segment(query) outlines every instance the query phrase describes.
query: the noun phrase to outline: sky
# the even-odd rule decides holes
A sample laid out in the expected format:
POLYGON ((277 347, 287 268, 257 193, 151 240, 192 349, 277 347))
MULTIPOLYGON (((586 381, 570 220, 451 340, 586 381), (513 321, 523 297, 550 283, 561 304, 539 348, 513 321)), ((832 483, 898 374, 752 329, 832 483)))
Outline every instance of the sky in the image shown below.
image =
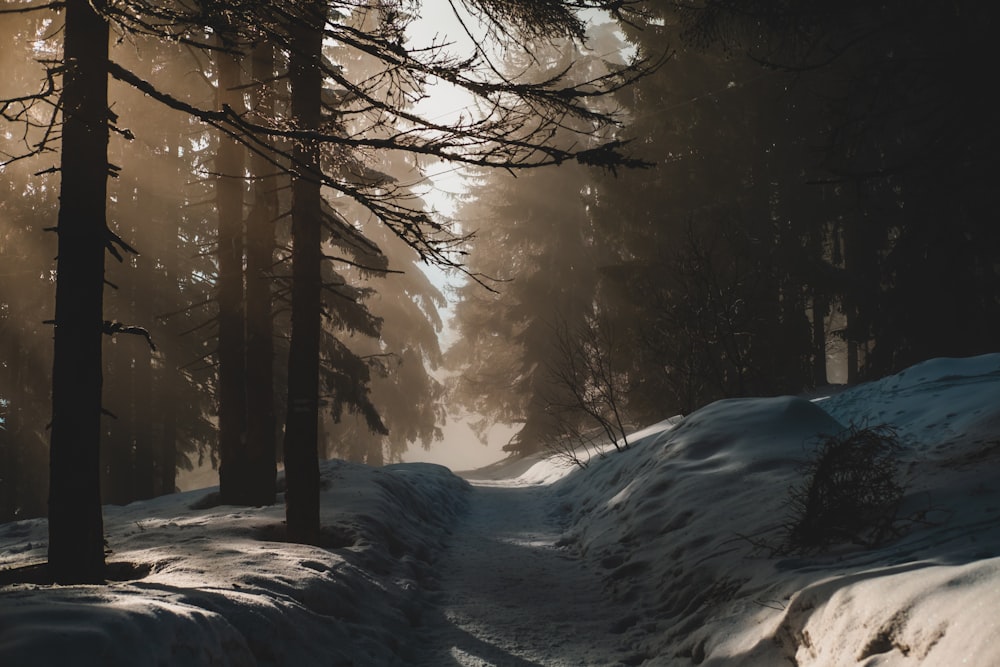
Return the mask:
MULTIPOLYGON (((469 425, 476 417, 452 415, 442 429, 444 436, 441 441, 434 442, 428 451, 414 444, 403 457, 406 462, 428 462, 444 465, 456 470, 467 470, 484 466, 508 456, 502 449, 513 434, 513 429, 499 424, 490 431, 487 444, 481 443, 469 425)), ((410 25, 409 34, 413 46, 423 47, 442 42, 455 44, 448 48, 457 53, 469 53, 472 45, 448 2, 424 3, 420 17, 410 25)), ((449 218, 455 215, 455 196, 466 191, 460 166, 438 163, 425 168, 425 172, 431 179, 430 188, 422 195, 430 207, 449 218)), ((430 119, 443 122, 454 120, 460 113, 468 116, 473 104, 473 97, 449 85, 430 86, 427 97, 416 108, 417 112, 430 119)), ((422 269, 449 300, 449 305, 441 311, 445 327, 440 336, 442 349, 447 349, 454 335, 449 326, 452 298, 448 291, 462 280, 461 275, 430 265, 421 265, 422 269)))
POLYGON ((468 417, 464 418, 450 417, 448 422, 443 428, 443 440, 433 443, 430 449, 426 450, 413 444, 403 456, 404 462, 425 462, 439 464, 457 471, 465 471, 483 467, 505 458, 509 455, 502 448, 519 428, 500 424, 493 427, 487 435, 487 443, 482 443, 469 424, 472 419, 468 417))
MULTIPOLYGON (((439 667, 685 666, 926 667, 1000 665, 1000 488, 994 481, 1000 453, 1000 353, 969 358, 929 360, 890 377, 811 400, 792 396, 719 400, 683 418, 668 418, 630 435, 630 446, 619 453, 609 447, 582 467, 542 455, 487 467, 459 479, 440 465, 404 464, 378 469, 336 460, 323 463, 322 520, 328 542, 322 547, 282 543, 282 504, 263 508, 212 506, 210 488, 104 509, 112 569, 133 578, 100 586, 0 585, 0 665, 329 665, 439 667), (789 488, 802 482, 801 468, 822 438, 855 424, 893 427, 903 445, 897 471, 906 487, 889 535, 875 545, 836 539, 824 549, 797 552, 782 546, 789 488)), ((45 519, 0 524, 0 577, 45 559, 45 519)))

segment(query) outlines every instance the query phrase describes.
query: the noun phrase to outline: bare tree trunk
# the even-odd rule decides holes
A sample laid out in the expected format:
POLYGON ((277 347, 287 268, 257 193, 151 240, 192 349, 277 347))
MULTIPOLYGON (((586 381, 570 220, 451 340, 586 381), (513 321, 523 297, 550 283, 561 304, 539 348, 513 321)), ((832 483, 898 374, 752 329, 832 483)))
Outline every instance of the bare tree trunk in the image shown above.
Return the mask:
POLYGON ((22 366, 21 355, 27 352, 21 346, 19 331, 10 315, 4 320, 0 320, 0 342, 4 342, 3 357, 7 363, 0 365, 0 398, 7 402, 0 402, 0 416, 4 421, 0 429, 0 523, 12 521, 17 517, 18 499, 18 481, 23 478, 18 452, 20 444, 16 438, 14 429, 18 427, 21 421, 16 415, 20 411, 21 399, 14 394, 24 385, 20 373, 22 366))
MULTIPOLYGON (((287 487, 285 496, 288 536, 290 540, 306 543, 317 543, 319 536, 318 406, 321 312, 321 197, 319 147, 314 141, 297 141, 293 149, 292 214, 293 263, 292 322, 288 372, 288 401, 284 442, 284 455, 287 487)), ((291 113, 301 129, 317 128, 320 124, 322 75, 319 65, 322 54, 322 29, 325 15, 323 3, 314 2, 307 6, 303 19, 293 27, 289 72, 292 94, 291 113)))
POLYGON ((105 0, 67 0, 64 33, 63 115, 60 208, 58 218, 58 246, 50 448, 49 537, 48 562, 51 576, 59 583, 101 582, 104 578, 104 543, 100 488, 100 457, 104 256, 108 236, 106 224, 109 118, 107 93, 108 23, 94 11, 103 9, 105 0))
POLYGON ((813 366, 812 381, 814 386, 819 387, 827 385, 828 381, 826 357, 826 328, 825 324, 827 313, 829 309, 829 301, 826 295, 820 293, 820 289, 814 287, 813 294, 812 310, 813 366))
MULTIPOLYGON (((155 465, 154 458, 152 394, 153 390, 152 353, 149 347, 140 339, 134 357, 133 380, 133 403, 132 430, 134 438, 134 465, 135 475, 133 485, 133 499, 148 499, 155 496, 155 465)), ((152 320, 145 318, 139 321, 147 322, 152 320)))
MULTIPOLYGON (((247 277, 246 288, 247 310, 247 445, 246 449, 250 488, 249 503, 256 505, 274 504, 276 495, 276 421, 274 399, 274 349, 272 315, 272 291, 271 276, 275 243, 274 225, 278 214, 277 178, 274 167, 262 156, 253 154, 250 165, 254 180, 253 208, 247 222, 247 277)), ((271 80, 274 74, 274 49, 272 44, 265 42, 254 47, 252 54, 252 77, 257 83, 254 112, 265 117, 273 116, 274 106, 271 80)))
POLYGON ((177 487, 176 481, 177 459, 177 403, 179 391, 179 371, 174 363, 169 362, 163 366, 157 387, 158 391, 158 403, 162 408, 161 414, 162 426, 156 442, 155 467, 155 494, 161 495, 174 493, 177 487))
MULTIPOLYGON (((155 491, 157 495, 170 494, 176 490, 178 413, 177 405, 182 393, 181 373, 177 360, 179 356, 176 344, 171 342, 172 337, 164 332, 164 344, 160 346, 160 354, 154 400, 161 426, 156 435, 155 450, 155 491)), ((179 242, 181 223, 175 213, 174 202, 162 197, 156 197, 156 215, 162 271, 159 280, 167 286, 168 294, 176 291, 178 282, 180 257, 179 242)), ((178 149, 175 144, 170 150, 172 167, 165 177, 169 182, 168 191, 182 192, 186 178, 184 166, 178 155, 178 149)), ((171 307, 165 304, 156 308, 158 312, 168 311, 171 307)))
POLYGON ((104 350, 103 363, 104 378, 109 380, 107 389, 104 393, 104 404, 113 416, 103 421, 101 449, 102 491, 102 502, 106 504, 125 505, 133 500, 133 480, 134 476, 133 445, 131 437, 131 356, 120 341, 116 341, 104 350))
MULTIPOLYGON (((215 186, 218 218, 218 275, 217 290, 219 330, 218 336, 219 472, 221 501, 228 504, 245 504, 248 491, 246 451, 247 426, 246 385, 246 356, 244 283, 243 196, 244 150, 239 144, 225 136, 220 136, 216 160, 217 177, 215 186)), ((217 56, 219 106, 226 104, 238 112, 242 109, 240 65, 233 55, 219 52, 217 56)))

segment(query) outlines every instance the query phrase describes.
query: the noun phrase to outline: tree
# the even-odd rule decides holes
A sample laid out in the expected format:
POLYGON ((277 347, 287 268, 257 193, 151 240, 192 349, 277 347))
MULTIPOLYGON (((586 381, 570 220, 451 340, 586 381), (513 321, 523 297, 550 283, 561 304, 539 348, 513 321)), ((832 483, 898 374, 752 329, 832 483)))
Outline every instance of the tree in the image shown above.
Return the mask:
POLYGON ((633 425, 626 416, 627 382, 626 369, 619 363, 620 349, 615 324, 598 313, 591 313, 580 328, 571 331, 563 322, 555 322, 556 355, 547 363, 547 371, 556 388, 549 396, 548 409, 561 428, 545 441, 546 448, 569 458, 572 462, 585 466, 584 456, 589 454, 592 447, 600 448, 604 445, 611 445, 619 452, 629 446, 628 433, 633 425))
MULTIPOLYGON (((255 505, 273 504, 276 496, 276 423, 275 402, 272 276, 275 246, 275 229, 279 208, 278 191, 280 178, 265 156, 253 152, 250 158, 250 171, 253 176, 251 211, 247 218, 246 264, 246 325, 247 427, 246 456, 248 502, 255 505)), ((251 73, 256 85, 253 92, 253 113, 264 123, 274 118, 276 93, 273 83, 276 68, 274 45, 265 41, 254 45, 251 54, 251 73)))
POLYGON ((766 0, 736 3, 731 0, 709 0, 686 5, 684 15, 688 34, 701 42, 746 53, 756 62, 796 73, 799 84, 822 92, 818 116, 825 128, 821 151, 825 173, 818 178, 830 193, 828 203, 840 213, 831 223, 832 243, 840 270, 835 289, 847 321, 848 377, 852 380, 896 371, 928 357, 974 354, 996 348, 989 332, 1000 322, 1000 274, 987 258, 1000 244, 995 227, 984 222, 997 216, 996 202, 988 184, 996 175, 995 155, 1000 134, 978 99, 981 85, 977 72, 997 61, 989 35, 1000 17, 994 4, 927 0, 915 3, 813 2, 791 4, 766 0), (945 316, 924 317, 928 311, 945 316))
MULTIPOLYGON (((505 449, 524 455, 540 450, 544 444, 564 437, 567 431, 582 428, 582 411, 560 409, 556 406, 579 405, 577 399, 584 388, 562 363, 569 343, 563 333, 589 331, 599 298, 599 271, 611 255, 595 238, 591 214, 597 170, 577 163, 523 178, 508 173, 480 171, 471 174, 469 194, 457 213, 474 232, 470 242, 469 268, 489 281, 491 293, 472 280, 459 288, 454 320, 458 334, 446 357, 448 366, 458 372, 450 386, 451 398, 483 418, 477 427, 482 433, 491 422, 518 423, 523 425, 505 449)), ((622 45, 603 27, 590 30, 587 50, 571 43, 533 43, 531 60, 512 58, 507 67, 544 80, 554 72, 565 72, 570 81, 579 82, 601 77, 612 65, 605 60, 622 45)), ((555 134, 558 141, 574 135, 571 124, 555 134)), ((597 113, 602 108, 599 101, 590 102, 597 113)))
MULTIPOLYGON (((441 62, 435 70, 400 49, 404 19, 390 6, 380 8, 384 21, 374 35, 368 53, 376 53, 399 75, 401 83, 362 85, 347 80, 340 69, 322 61, 322 29, 333 28, 333 34, 352 44, 358 39, 348 23, 325 25, 324 8, 308 4, 303 15, 307 24, 294 23, 290 29, 292 109, 299 133, 291 155, 293 168, 293 236, 292 349, 289 359, 289 398, 285 437, 286 480, 286 518, 291 539, 314 542, 319 534, 316 429, 318 406, 316 375, 319 351, 319 238, 321 182, 363 204, 425 258, 450 263, 442 249, 454 241, 446 227, 418 209, 407 206, 393 180, 364 170, 338 169, 332 179, 320 169, 318 147, 313 144, 319 136, 342 148, 363 149, 366 145, 495 167, 522 168, 560 162, 572 157, 587 163, 619 163, 618 142, 610 141, 583 152, 549 147, 547 129, 558 127, 572 114, 598 124, 609 118, 574 102, 594 93, 569 86, 553 97, 551 88, 558 76, 540 84, 514 87, 509 83, 491 84, 466 78, 459 67, 449 72, 441 62), (480 121, 445 128, 400 109, 394 97, 416 89, 429 73, 491 99, 495 114, 480 121), (323 74, 344 87, 335 94, 351 104, 340 106, 340 117, 375 114, 367 131, 357 135, 318 133, 322 120, 320 111, 323 74), (425 129, 429 134, 399 133, 385 119, 386 114, 425 129), (516 92, 513 105, 496 96, 516 92), (418 76, 415 89, 407 76, 418 76), (517 98, 531 105, 517 107, 517 98), (388 139, 380 137, 388 130, 388 139)), ((614 73, 593 80, 587 84, 622 83, 614 73)), ((346 226, 341 229, 349 236, 356 234, 346 226)))
MULTIPOLYGON (((284 454, 286 477, 286 519, 289 540, 307 543, 318 543, 320 526, 319 509, 318 428, 320 336, 321 332, 322 252, 321 244, 322 214, 320 146, 315 140, 303 137, 296 141, 292 150, 292 282, 291 340, 288 367, 288 396, 284 443, 284 454)), ((291 114, 297 129, 304 133, 321 129, 323 74, 321 67, 323 32, 329 9, 321 2, 310 2, 302 8, 303 14, 290 30, 291 53, 289 67, 291 94, 291 114)))
POLYGON ((109 116, 107 96, 108 22, 99 14, 105 7, 104 1, 67 0, 64 34, 63 115, 60 207, 57 227, 58 247, 50 453, 49 542, 48 562, 52 579, 62 583, 101 582, 104 577, 104 542, 99 481, 99 467, 102 371, 104 252, 116 242, 105 221, 109 164, 107 157, 109 116))
POLYGON ((459 288, 453 323, 458 334, 446 357, 448 367, 458 372, 450 386, 451 398, 482 418, 481 431, 496 421, 523 426, 506 448, 521 454, 531 453, 563 432, 565 425, 550 411, 551 404, 573 402, 566 386, 551 377, 551 359, 559 357, 559 329, 582 330, 596 296, 600 250, 593 245, 584 192, 590 175, 585 167, 574 165, 521 178, 498 172, 483 174, 471 190, 470 200, 460 208, 458 215, 475 230, 468 262, 470 269, 493 280, 491 292, 472 280, 459 288))
MULTIPOLYGON (((217 263, 218 342, 219 468, 221 501, 228 504, 244 504, 254 496, 251 486, 254 478, 244 469, 249 463, 244 453, 248 437, 246 313, 244 278, 244 216, 245 152, 243 147, 229 136, 224 135, 217 137, 215 189, 218 220, 217 263)), ((242 60, 234 54, 222 52, 216 54, 218 108, 228 107, 238 114, 245 113, 241 72, 242 60)), ((226 41, 219 37, 219 48, 226 48, 226 41)))
MULTIPOLYGON (((47 108, 24 99, 24 104, 0 104, 0 304, 0 412, 4 413, 0 431, 0 522, 46 515, 48 485, 47 424, 50 416, 51 330, 38 315, 38 304, 52 302, 54 283, 47 271, 39 271, 55 254, 55 237, 40 230, 51 225, 57 210, 58 181, 54 174, 31 175, 44 167, 30 160, 16 160, 25 147, 41 140, 43 128, 25 126, 24 118, 44 119, 47 108)), ((31 46, 42 30, 42 15, 9 15, 0 13, 0 37, 7 46, 0 51, 0 65, 7 74, 0 86, 0 98, 19 95, 37 85, 40 77, 46 86, 44 67, 32 60, 31 46)))
MULTIPOLYGON (((444 390, 432 372, 442 364, 438 336, 443 323, 437 310, 446 304, 443 295, 421 270, 414 252, 382 226, 373 222, 362 226, 367 236, 384 249, 392 271, 384 273, 348 267, 341 273, 346 283, 358 286, 365 308, 377 325, 377 331, 351 324, 352 317, 343 312, 345 307, 353 309, 356 305, 340 294, 327 299, 330 316, 327 326, 336 326, 336 335, 351 354, 352 360, 338 369, 340 381, 330 396, 328 413, 331 423, 325 427, 328 453, 372 465, 381 465, 386 461, 399 461, 408 447, 417 443, 427 448, 441 434, 440 426, 446 418, 442 405, 444 390), (366 395, 359 397, 361 377, 351 377, 350 368, 358 368, 367 379, 362 385, 366 395), (368 405, 377 411, 378 421, 372 420, 368 405)), ((362 215, 355 207, 348 207, 344 213, 362 215)), ((386 165, 391 173, 395 165, 386 165)))
POLYGON ((819 102, 786 71, 760 69, 758 64, 715 46, 694 44, 678 27, 683 10, 665 3, 651 8, 646 21, 622 29, 641 54, 667 40, 675 49, 671 65, 618 97, 626 112, 629 131, 645 138, 637 153, 658 164, 640 179, 597 179, 592 212, 597 239, 615 255, 601 273, 602 307, 621 325, 630 383, 630 410, 638 419, 659 419, 665 414, 691 411, 706 402, 727 396, 795 392, 825 379, 828 302, 836 272, 830 264, 829 232, 837 212, 825 199, 833 188, 807 185, 822 173, 813 148, 822 136, 823 122, 814 120, 819 102))
MULTIPOLYGON (((525 169, 573 161, 610 166, 634 163, 622 154, 620 140, 606 136, 585 148, 550 143, 551 129, 573 117, 591 134, 612 123, 611 115, 591 111, 582 101, 628 84, 640 68, 624 68, 579 86, 564 86, 561 76, 525 84, 491 78, 485 51, 460 61, 450 57, 442 46, 408 53, 401 39, 405 16, 393 2, 377 5, 385 20, 375 32, 357 31, 349 21, 329 21, 327 2, 239 5, 223 3, 200 7, 150 5, 140 0, 123 3, 67 1, 62 74, 62 193, 58 227, 59 245, 51 448, 50 560, 53 576, 60 581, 97 581, 103 575, 103 543, 99 485, 102 375, 101 333, 148 333, 145 329, 103 320, 104 250, 120 255, 132 249, 106 225, 109 129, 115 120, 107 105, 108 76, 225 133, 294 175, 295 252, 307 253, 292 263, 299 293, 292 300, 315 305, 317 291, 321 186, 359 201, 425 259, 456 264, 447 253, 456 239, 444 222, 410 206, 390 180, 344 171, 322 171, 318 158, 320 145, 331 147, 331 155, 362 155, 367 151, 397 151, 480 166, 525 169), (268 39, 290 52, 294 96, 291 122, 263 123, 228 106, 210 110, 165 91, 108 57, 109 19, 124 33, 170 39, 205 48, 205 26, 217 31, 238 16, 247 35, 268 39), (445 125, 410 112, 406 99, 435 79, 468 90, 486 102, 493 115, 445 125), (385 63, 385 78, 369 89, 370 80, 352 82, 342 69, 322 59, 322 40, 330 39, 373 54, 385 63), (340 87, 342 114, 366 121, 359 135, 324 130, 319 126, 323 77, 340 87)), ((289 506, 303 508, 289 513, 290 533, 310 541, 317 534, 315 436, 316 383, 314 379, 318 308, 298 307, 293 324, 305 337, 302 346, 294 345, 289 386, 301 387, 289 396, 290 428, 286 430, 304 470, 289 506)), ((492 35, 509 40, 508 24, 535 34, 582 35, 582 24, 567 3, 493 2, 470 2, 472 9, 490 20, 492 35)), ((46 78, 53 85, 33 96, 0 100, 6 119, 13 104, 22 108, 53 96, 57 67, 46 78)), ((621 7, 596 0, 572 5, 621 7)), ((51 132, 35 151, 47 150, 54 136, 51 132)))

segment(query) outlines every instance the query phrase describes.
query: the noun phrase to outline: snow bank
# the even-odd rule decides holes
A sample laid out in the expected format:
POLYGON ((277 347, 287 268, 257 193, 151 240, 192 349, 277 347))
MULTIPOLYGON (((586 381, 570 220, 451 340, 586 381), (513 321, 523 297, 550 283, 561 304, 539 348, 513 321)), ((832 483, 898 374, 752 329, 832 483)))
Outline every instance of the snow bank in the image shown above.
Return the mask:
MULTIPOLYGON (((412 464, 375 469, 333 460, 323 465, 322 520, 328 548, 277 542, 282 531, 283 507, 241 508, 226 506, 192 510, 207 492, 191 492, 104 510, 112 563, 129 563, 149 571, 141 579, 102 586, 41 586, 25 584, 0 588, 0 665, 166 665, 408 665, 409 640, 428 605, 419 591, 435 586, 432 563, 466 497, 467 484, 440 466, 412 464)), ((0 569, 44 560, 46 527, 44 519, 0 525, 0 569)))
POLYGON ((693 413, 672 428, 667 424, 640 435, 629 450, 593 460, 586 470, 557 473, 551 462, 537 464, 522 480, 552 483, 567 525, 563 545, 604 568, 607 594, 629 603, 633 613, 618 622, 629 642, 639 647, 645 665, 917 665, 1000 665, 1000 644, 993 638, 1000 615, 1000 488, 994 481, 1000 460, 1000 354, 961 360, 938 359, 885 379, 812 402, 792 397, 719 401, 693 413), (798 481, 796 469, 822 434, 835 434, 850 425, 891 424, 904 440, 907 487, 896 539, 875 550, 844 544, 818 556, 776 556, 766 545, 774 545, 787 514, 786 501, 789 486, 798 481))

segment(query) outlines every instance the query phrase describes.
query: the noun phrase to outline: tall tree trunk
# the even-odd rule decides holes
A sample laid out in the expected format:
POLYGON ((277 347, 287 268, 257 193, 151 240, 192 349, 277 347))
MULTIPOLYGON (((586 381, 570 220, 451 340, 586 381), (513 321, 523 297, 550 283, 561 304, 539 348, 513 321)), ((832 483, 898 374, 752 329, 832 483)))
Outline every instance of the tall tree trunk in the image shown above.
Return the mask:
POLYGON ((64 33, 63 115, 60 208, 58 218, 58 246, 50 450, 49 536, 48 561, 51 576, 59 583, 101 582, 105 576, 104 543, 100 488, 100 457, 104 256, 108 236, 106 221, 109 121, 107 91, 108 23, 94 11, 103 9, 105 0, 67 0, 64 33))
MULTIPOLYGON (((247 491, 246 439, 247 435, 245 310, 243 272, 244 245, 243 236, 243 194, 244 152, 241 146, 227 137, 220 136, 216 164, 216 193, 218 220, 218 272, 217 297, 219 310, 218 357, 218 378, 220 478, 220 494, 223 504, 245 504, 247 491)), ((218 90, 219 106, 225 103, 239 113, 243 106, 239 63, 233 55, 219 52, 218 57, 218 90)))
POLYGON ((116 339, 104 352, 103 365, 104 377, 109 380, 107 389, 104 393, 104 402, 113 416, 103 421, 101 450, 102 486, 102 501, 106 504, 124 505, 132 501, 134 470, 133 445, 131 431, 131 356, 124 347, 128 345, 116 339))
POLYGON ((176 400, 178 383, 177 378, 178 371, 175 367, 171 366, 164 369, 164 376, 160 385, 161 389, 161 395, 166 402, 164 406, 162 431, 158 444, 156 462, 156 494, 161 495, 174 493, 177 488, 176 474, 177 466, 177 419, 176 400))
MULTIPOLYGON (((284 442, 284 454, 286 477, 286 518, 289 540, 314 544, 319 538, 319 477, 317 440, 318 426, 319 357, 321 317, 321 197, 319 147, 316 142, 300 140, 293 147, 292 216, 293 262, 292 323, 288 372, 288 401, 284 442)), ((322 30, 325 15, 323 2, 312 2, 306 8, 300 20, 291 30, 292 38, 289 72, 292 93, 291 112, 300 129, 312 129, 320 126, 322 74, 319 65, 322 53, 322 30)))
MULTIPOLYGON (((178 404, 182 395, 182 373, 178 366, 179 351, 172 335, 161 328, 163 341, 159 346, 159 363, 157 367, 157 380, 154 385, 154 402, 161 427, 156 434, 154 463, 155 475, 154 489, 157 495, 170 494, 176 490, 178 421, 178 404)), ((157 280, 167 288, 158 292, 164 300, 157 305, 156 312, 165 312, 173 309, 180 271, 180 255, 179 240, 183 217, 176 216, 176 204, 171 198, 157 195, 155 199, 155 216, 162 270, 157 280)), ((175 144, 170 146, 169 154, 171 168, 164 173, 165 192, 183 193, 187 176, 186 165, 182 158, 182 150, 175 144)))
MULTIPOLYGON (((274 504, 276 494, 276 421, 274 401, 274 343, 273 339, 271 277, 275 244, 274 226, 278 212, 277 178, 274 167, 262 156, 253 154, 250 165, 253 176, 253 207, 247 222, 247 279, 246 288, 247 310, 246 370, 247 376, 247 464, 250 470, 247 503, 255 505, 274 504)), ((273 44, 263 42, 254 47, 252 54, 252 74, 256 83, 254 112, 266 118, 273 115, 274 108, 272 82, 275 66, 273 44)))
MULTIPOLYGON (((156 496, 155 483, 155 458, 153 430, 153 390, 152 351, 141 338, 132 342, 139 346, 134 353, 132 411, 132 429, 134 444, 134 464, 133 499, 148 499, 156 496)), ((143 316, 143 308, 138 310, 141 323, 150 322, 151 318, 143 316)), ((152 297, 147 293, 147 299, 152 297)))
POLYGON ((820 387, 828 384, 826 353, 826 329, 825 322, 829 307, 829 301, 827 295, 821 292, 821 288, 813 288, 812 311, 812 345, 813 351, 812 382, 815 387, 820 387))
MULTIPOLYGON (((10 358, 16 361, 15 384, 11 393, 13 412, 11 419, 11 436, 15 449, 18 473, 16 480, 18 518, 28 518, 46 516, 49 485, 47 475, 49 460, 47 447, 38 429, 48 421, 49 417, 47 413, 49 397, 47 390, 38 388, 40 379, 44 387, 49 379, 49 370, 45 368, 51 362, 34 344, 24 344, 19 353, 10 358)), ((27 343, 22 330, 20 342, 27 343)))
POLYGON ((18 454, 19 444, 15 436, 15 429, 21 423, 16 415, 20 410, 21 401, 16 399, 14 395, 22 385, 20 371, 22 367, 21 356, 25 351, 21 345, 18 328, 12 317, 8 316, 7 320, 0 320, 0 339, 4 343, 3 358, 7 363, 0 365, 0 402, 0 418, 3 422, 0 426, 0 523, 12 521, 17 517, 18 499, 18 481, 23 477, 18 454))

